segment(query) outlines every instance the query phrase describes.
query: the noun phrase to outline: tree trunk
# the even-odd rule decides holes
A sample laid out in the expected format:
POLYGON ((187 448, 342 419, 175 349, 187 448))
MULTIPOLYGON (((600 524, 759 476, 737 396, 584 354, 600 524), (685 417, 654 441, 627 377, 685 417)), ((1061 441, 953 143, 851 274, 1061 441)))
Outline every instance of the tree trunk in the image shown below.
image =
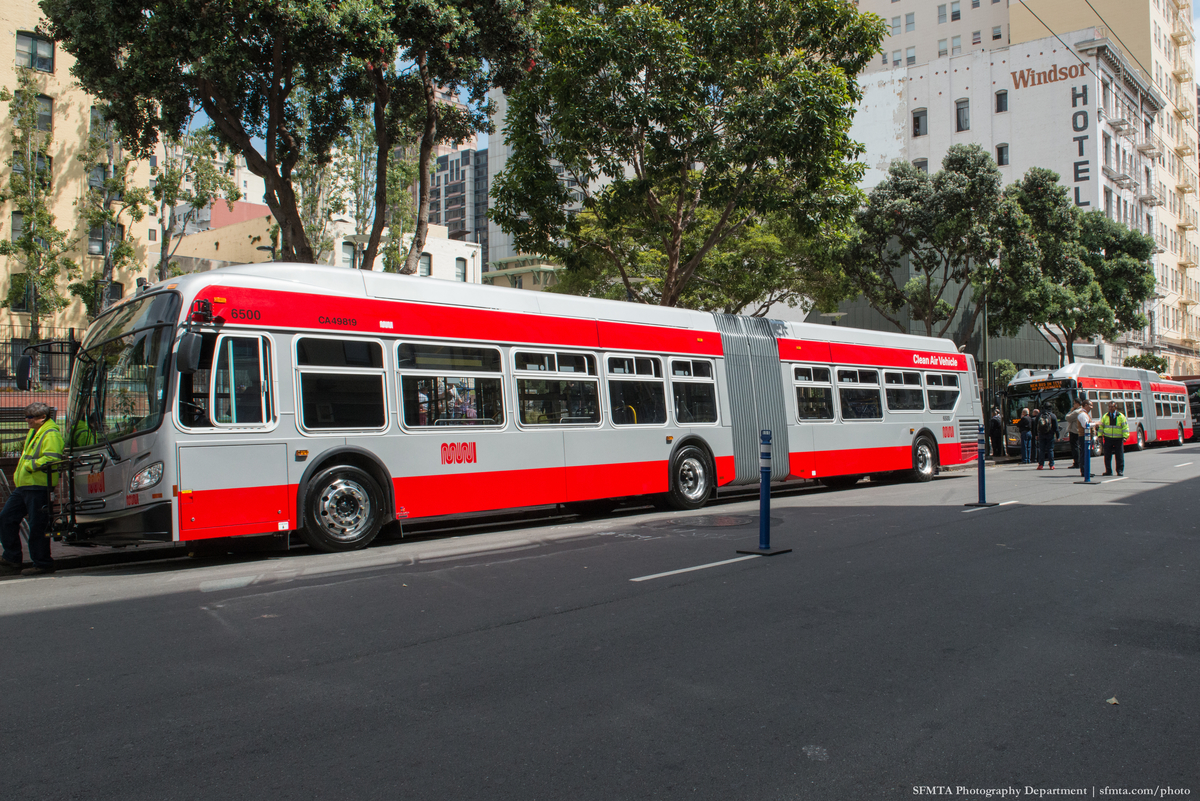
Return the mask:
POLYGON ((427 55, 424 51, 419 51, 416 61, 419 67, 425 96, 426 114, 424 130, 420 145, 419 166, 419 204, 415 231, 411 245, 401 272, 411 275, 417 272, 418 261, 424 246, 428 228, 430 179, 429 172, 429 162, 436 139, 438 116, 435 91, 428 68, 427 55))
POLYGON ((377 66, 369 71, 375 87, 374 98, 374 120, 376 147, 375 211, 373 216, 371 234, 360 268, 372 270, 382 237, 382 231, 387 220, 387 170, 392 143, 389 129, 387 125, 386 114, 391 95, 383 69, 377 66))

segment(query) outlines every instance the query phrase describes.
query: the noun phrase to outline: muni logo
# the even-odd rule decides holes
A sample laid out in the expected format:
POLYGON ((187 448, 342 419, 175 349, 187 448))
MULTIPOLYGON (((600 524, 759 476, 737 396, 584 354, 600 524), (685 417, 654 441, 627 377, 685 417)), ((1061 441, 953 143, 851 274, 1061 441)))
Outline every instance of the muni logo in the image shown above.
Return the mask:
POLYGON ((476 463, 476 442, 463 442, 461 443, 443 443, 441 446, 441 462, 443 465, 460 463, 476 463))

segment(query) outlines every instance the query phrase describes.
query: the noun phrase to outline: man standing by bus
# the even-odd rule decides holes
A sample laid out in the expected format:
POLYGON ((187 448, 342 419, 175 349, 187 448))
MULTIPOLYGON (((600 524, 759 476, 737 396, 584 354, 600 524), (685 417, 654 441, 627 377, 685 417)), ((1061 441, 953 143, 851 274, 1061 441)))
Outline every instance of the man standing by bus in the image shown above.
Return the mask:
POLYGON ((21 456, 14 473, 15 488, 0 513, 0 540, 3 550, 0 560, 0 575, 13 575, 21 572, 23 558, 20 534, 21 520, 28 517, 29 529, 28 544, 33 567, 25 572, 31 575, 48 574, 55 571, 49 539, 46 533, 49 516, 50 491, 58 484, 58 473, 47 469, 48 464, 63 459, 64 442, 57 426, 49 417, 50 409, 45 403, 36 402, 26 406, 25 415, 29 429, 21 456))
POLYGON ((1125 415, 1118 411, 1115 403, 1110 401, 1107 408, 1107 412, 1099 420, 1099 431, 1103 441, 1104 469, 1103 475, 1112 476, 1112 458, 1115 453, 1116 459, 1117 476, 1123 475, 1124 465, 1123 445, 1129 434, 1128 424, 1125 415))

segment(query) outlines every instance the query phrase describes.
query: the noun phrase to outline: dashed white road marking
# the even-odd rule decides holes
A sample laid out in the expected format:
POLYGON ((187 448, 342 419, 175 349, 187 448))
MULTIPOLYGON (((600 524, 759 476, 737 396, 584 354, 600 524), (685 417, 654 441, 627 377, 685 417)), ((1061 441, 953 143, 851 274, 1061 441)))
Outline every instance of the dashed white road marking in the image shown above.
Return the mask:
POLYGON ((1113 483, 1118 481, 1122 481, 1127 479, 1129 477, 1120 476, 1122 477, 1111 478, 1101 482, 1102 484, 1113 483))
POLYGON ((1186 462, 1184 463, 1175 465, 1175 467, 1179 467, 1188 466, 1193 464, 1193 462, 1186 462))
POLYGON ((715 567, 734 563, 752 559, 761 558, 756 554, 752 554, 735 558, 707 564, 679 569, 645 576, 629 579, 633 582, 639 582, 715 567))
MULTIPOLYGON (((968 513, 980 511, 990 508, 997 508, 995 507, 977 507, 975 508, 967 509, 963 510, 963 513, 968 513)), ((1015 500, 1011 500, 999 503, 998 506, 1003 506, 1015 504, 1020 501, 1015 500)))

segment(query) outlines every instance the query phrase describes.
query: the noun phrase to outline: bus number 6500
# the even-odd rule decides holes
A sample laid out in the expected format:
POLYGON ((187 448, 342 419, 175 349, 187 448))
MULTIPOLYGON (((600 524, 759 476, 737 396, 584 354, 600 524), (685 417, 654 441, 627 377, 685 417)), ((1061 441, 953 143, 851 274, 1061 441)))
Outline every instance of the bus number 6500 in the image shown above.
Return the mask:
POLYGON ((258 310, 232 309, 230 313, 231 319, 238 320, 252 320, 257 321, 261 319, 261 315, 258 310))

